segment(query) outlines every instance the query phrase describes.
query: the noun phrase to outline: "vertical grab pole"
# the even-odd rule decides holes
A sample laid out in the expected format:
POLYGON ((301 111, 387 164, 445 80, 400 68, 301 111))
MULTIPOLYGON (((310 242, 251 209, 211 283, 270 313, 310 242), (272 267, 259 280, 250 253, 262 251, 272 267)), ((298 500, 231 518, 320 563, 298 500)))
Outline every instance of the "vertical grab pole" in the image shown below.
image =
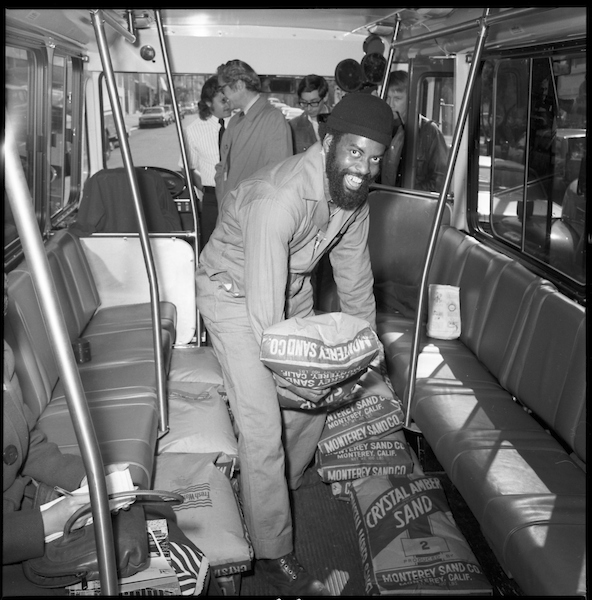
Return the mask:
POLYGON ((380 98, 386 100, 388 89, 388 81, 393 62, 394 61, 395 49, 394 42, 397 40, 400 27, 401 19, 399 13, 396 16, 396 23, 393 32, 388 56, 382 83, 381 85, 380 98))
POLYGON ((102 458, 78 369, 74 357, 68 332, 51 273, 26 180, 17 149, 13 126, 6 111, 5 116, 6 132, 4 152, 5 166, 5 184, 8 197, 26 257, 30 265, 32 278, 59 370, 61 380, 64 384, 65 395, 87 476, 91 501, 101 588, 103 595, 118 595, 118 584, 110 509, 102 458))
POLYGON ((468 112, 469 104, 476 79, 478 66, 486 39, 489 26, 487 22, 487 18, 490 9, 485 7, 483 15, 479 22, 480 26, 467 83, 461 104, 452 142, 452 146, 448 161, 444 184, 439 196, 435 217, 430 236, 419 290, 418 305, 414 323, 414 332, 409 373, 405 394, 405 427, 409 427, 410 421, 412 400, 414 395, 421 329, 422 311, 426 294, 428 277, 435 250, 438 234, 444 211, 446 199, 451 182, 454 168, 468 112))
MULTIPOLYGON (((180 143, 181 155, 190 197, 190 201, 194 225, 195 237, 194 251, 195 253, 195 264, 198 265, 199 253, 199 239, 198 235, 199 227, 197 205, 197 201, 190 171, 189 165, 178 106, 171 67, 166 42, 160 9, 154 9, 155 16, 160 43, 164 61, 166 75, 170 91, 172 104, 180 143)), ((201 321, 198 313, 196 323, 196 336, 197 340, 201 340, 201 321)))
POLYGON ((103 23, 105 19, 101 9, 91 9, 90 13, 93 24, 112 108, 124 164, 128 176, 139 227, 139 236, 146 266, 149 284, 151 301, 154 349, 156 368, 157 394, 159 406, 159 427, 162 435, 168 431, 168 414, 166 388, 166 379, 162 345, 162 338, 161 317, 157 276, 145 219, 135 170, 133 165, 130 148, 118 94, 103 23))

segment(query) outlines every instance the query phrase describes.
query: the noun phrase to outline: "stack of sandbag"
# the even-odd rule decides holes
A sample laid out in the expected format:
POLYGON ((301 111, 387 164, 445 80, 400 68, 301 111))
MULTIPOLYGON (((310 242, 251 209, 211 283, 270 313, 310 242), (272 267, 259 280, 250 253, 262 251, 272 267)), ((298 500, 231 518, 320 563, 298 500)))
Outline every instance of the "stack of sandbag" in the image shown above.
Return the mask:
POLYGON ((414 461, 403 431, 404 417, 400 402, 392 390, 384 373, 384 363, 380 354, 359 379, 347 398, 349 402, 328 413, 325 425, 319 441, 316 456, 316 467, 323 481, 330 484, 333 495, 338 499, 349 501, 349 494, 352 481, 362 478, 389 474, 406 475, 414 470, 414 461))
POLYGON ((454 521, 440 479, 417 472, 407 476, 391 475, 361 479, 353 482, 351 488, 351 502, 362 561, 366 595, 492 595, 492 588, 467 542, 454 521))
POLYGON ((261 351, 261 359, 283 383, 277 388, 280 405, 285 408, 327 412, 327 420, 317 449, 317 469, 323 481, 331 484, 334 495, 343 500, 349 500, 348 487, 353 480, 374 475, 410 473, 413 469, 413 460, 402 430, 404 418, 400 403, 391 386, 387 376, 382 345, 367 321, 342 313, 326 313, 308 318, 292 318, 272 326, 264 332, 261 351), (323 399, 317 402, 302 399, 296 395, 298 388, 330 391, 323 399))

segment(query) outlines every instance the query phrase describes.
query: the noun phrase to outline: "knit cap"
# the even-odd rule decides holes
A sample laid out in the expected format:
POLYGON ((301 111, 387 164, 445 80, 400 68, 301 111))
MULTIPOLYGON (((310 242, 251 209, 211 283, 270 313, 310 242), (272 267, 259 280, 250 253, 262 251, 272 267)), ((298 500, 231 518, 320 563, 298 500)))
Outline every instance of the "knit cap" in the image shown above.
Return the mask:
POLYGON ((327 126, 337 131, 362 136, 382 144, 388 147, 392 140, 394 121, 392 110, 386 102, 379 97, 366 93, 354 92, 346 95, 337 103, 327 120, 327 126))

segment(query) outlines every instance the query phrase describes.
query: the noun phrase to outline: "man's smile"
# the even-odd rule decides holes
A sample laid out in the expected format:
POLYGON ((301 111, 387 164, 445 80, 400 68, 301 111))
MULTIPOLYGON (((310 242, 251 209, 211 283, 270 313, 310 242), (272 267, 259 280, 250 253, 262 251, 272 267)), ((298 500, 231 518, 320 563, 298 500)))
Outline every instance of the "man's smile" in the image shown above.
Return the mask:
POLYGON ((344 176, 344 180, 346 187, 352 190, 358 190, 361 186, 364 180, 362 177, 349 173, 344 176))

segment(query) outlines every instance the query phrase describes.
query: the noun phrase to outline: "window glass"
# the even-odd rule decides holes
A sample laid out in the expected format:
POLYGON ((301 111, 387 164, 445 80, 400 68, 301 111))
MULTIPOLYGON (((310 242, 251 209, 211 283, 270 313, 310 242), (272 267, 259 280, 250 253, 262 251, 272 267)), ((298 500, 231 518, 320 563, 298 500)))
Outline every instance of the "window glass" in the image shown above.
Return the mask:
MULTIPOLYGON (((136 166, 152 166, 182 172, 181 153, 168 84, 165 74, 145 73, 115 73, 116 87, 122 109, 133 161, 136 166), (157 114, 149 115, 147 111, 151 112, 155 109, 157 114)), ((297 87, 300 77, 279 77, 272 75, 260 75, 263 96, 281 111, 288 120, 301 114, 302 110, 298 105, 297 87)), ((187 128, 194 120, 199 118, 197 107, 203 85, 212 74, 174 74, 173 79, 183 129, 187 128)), ((105 168, 123 167, 123 163, 111 105, 105 81, 102 77, 101 91, 103 110, 103 155, 105 168)), ((328 96, 331 106, 337 102, 333 78, 326 78, 330 88, 328 96)))
POLYGON ((55 216, 67 203, 70 195, 71 177, 72 124, 72 85, 73 77, 71 58, 58 55, 54 55, 52 69, 51 109, 50 154, 50 216, 55 216))
MULTIPOLYGON (((5 46, 5 105, 7 113, 15 132, 17 148, 32 198, 34 195, 35 171, 33 167, 33 159, 35 155, 34 146, 35 138, 32 134, 34 123, 34 114, 31 100, 34 96, 32 86, 35 58, 33 53, 25 49, 5 46)), ((17 232, 9 201, 5 196, 4 209, 4 243, 5 247, 17 238, 17 232)))
POLYGON ((482 229, 537 262, 542 263, 580 283, 585 282, 585 232, 586 193, 585 186, 586 131, 586 63, 582 55, 567 55, 530 58, 488 60, 483 65, 479 130, 479 176, 478 219, 482 229))
POLYGON ((419 109, 420 113, 417 136, 415 144, 413 171, 413 189, 436 192, 440 192, 443 187, 454 128, 453 76, 429 75, 422 79, 419 88, 419 109))

